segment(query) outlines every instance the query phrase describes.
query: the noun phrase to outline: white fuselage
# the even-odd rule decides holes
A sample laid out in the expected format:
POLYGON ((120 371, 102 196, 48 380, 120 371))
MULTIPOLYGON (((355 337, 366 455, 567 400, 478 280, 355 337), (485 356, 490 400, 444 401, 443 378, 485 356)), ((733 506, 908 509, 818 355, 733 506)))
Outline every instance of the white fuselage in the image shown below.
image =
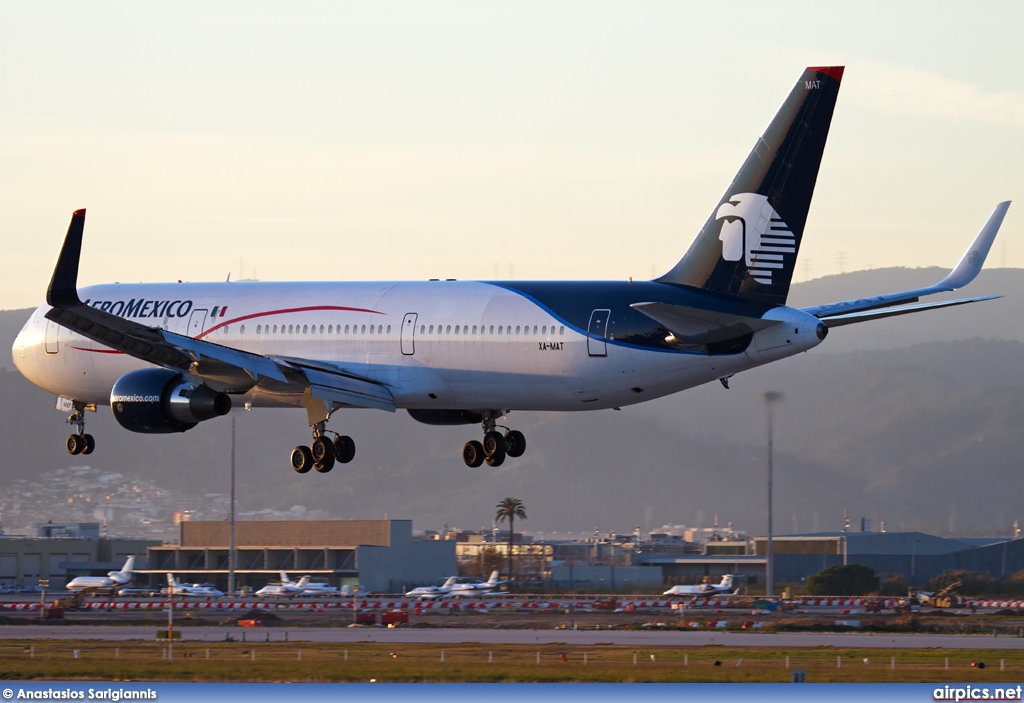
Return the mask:
MULTIPOLYGON (((585 410, 624 406, 663 396, 806 350, 818 344, 816 318, 788 307, 771 308, 763 317, 785 321, 755 334, 749 346, 739 353, 711 356, 690 351, 646 348, 620 342, 627 330, 610 325, 603 339, 532 298, 500 283, 432 281, 425 282, 105 284, 78 290, 85 303, 143 324, 266 356, 328 360, 351 374, 387 386, 398 408, 420 409, 585 410)), ((17 368, 33 383, 55 394, 86 403, 108 404, 112 385, 123 374, 149 365, 79 335, 43 318, 50 306, 43 305, 35 311, 15 342, 12 355, 17 368)), ((293 390, 276 390, 271 381, 251 389, 243 399, 254 406, 296 406, 302 397, 293 390)), ((628 321, 641 314, 621 305, 610 313, 628 321)), ((579 305, 597 310, 608 305, 597 299, 579 305)), ((628 283, 607 283, 620 289, 628 283)))

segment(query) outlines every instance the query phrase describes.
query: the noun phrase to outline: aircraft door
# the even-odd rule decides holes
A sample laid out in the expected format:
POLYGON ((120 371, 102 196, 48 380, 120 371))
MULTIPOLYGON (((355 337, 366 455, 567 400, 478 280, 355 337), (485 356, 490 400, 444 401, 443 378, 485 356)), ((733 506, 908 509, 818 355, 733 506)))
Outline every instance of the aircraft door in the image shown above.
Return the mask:
POLYGON ((58 338, 58 333, 60 326, 55 322, 47 319, 45 331, 45 353, 49 355, 55 355, 59 353, 58 338))
POLYGON ((588 354, 592 357, 607 357, 607 333, 608 323, 610 316, 610 310, 606 309, 597 309, 592 312, 588 329, 588 354))
POLYGON ((414 344, 416 321, 417 323, 418 313, 406 313, 404 317, 401 332, 401 350, 403 355, 413 355, 415 350, 414 344))
POLYGON ((198 338, 204 331, 207 314, 207 310, 203 309, 197 309, 192 311, 189 321, 187 336, 194 338, 198 338))

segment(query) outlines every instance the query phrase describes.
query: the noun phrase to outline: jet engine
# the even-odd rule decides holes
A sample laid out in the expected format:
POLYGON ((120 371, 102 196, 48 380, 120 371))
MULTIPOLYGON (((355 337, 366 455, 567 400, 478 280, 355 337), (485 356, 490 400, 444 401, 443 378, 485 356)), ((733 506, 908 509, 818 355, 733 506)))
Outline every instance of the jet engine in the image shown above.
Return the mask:
POLYGON ((179 373, 165 369, 150 368, 130 372, 119 378, 112 388, 110 402, 115 418, 120 425, 133 432, 155 434, 187 431, 202 421, 227 414, 233 406, 230 397, 225 393, 216 391, 203 384, 189 380, 179 373))

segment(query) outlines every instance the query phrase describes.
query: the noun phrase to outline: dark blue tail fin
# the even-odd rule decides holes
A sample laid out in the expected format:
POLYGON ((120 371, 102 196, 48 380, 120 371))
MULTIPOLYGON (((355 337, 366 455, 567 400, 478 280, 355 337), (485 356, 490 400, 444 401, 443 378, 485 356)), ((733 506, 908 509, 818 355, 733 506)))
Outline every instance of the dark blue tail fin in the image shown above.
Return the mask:
POLYGON ((807 216, 843 73, 843 67, 807 68, 748 157, 684 257, 668 273, 655 280, 665 283, 685 285, 739 297, 757 303, 782 304, 786 301, 807 216))

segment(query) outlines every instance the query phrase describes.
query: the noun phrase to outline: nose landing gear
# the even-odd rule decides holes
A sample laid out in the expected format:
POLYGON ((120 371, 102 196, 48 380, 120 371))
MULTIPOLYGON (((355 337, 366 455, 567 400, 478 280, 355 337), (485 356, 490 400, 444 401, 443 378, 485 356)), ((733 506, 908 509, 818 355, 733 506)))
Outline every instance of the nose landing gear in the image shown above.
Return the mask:
POLYGON ((526 442, 524 434, 517 430, 506 429, 504 434, 497 432, 495 419, 498 413, 489 413, 484 415, 482 426, 484 431, 483 441, 472 440, 466 443, 463 448, 463 459, 467 466, 475 468, 486 462, 488 466, 496 467, 502 465, 507 457, 519 457, 525 452, 526 442))
POLYGON ((326 435, 325 422, 314 424, 313 439, 310 446, 300 445, 292 451, 290 459, 291 467, 298 473, 306 473, 313 469, 320 473, 329 473, 334 467, 336 462, 349 463, 354 458, 355 452, 354 440, 348 436, 335 434, 335 438, 332 442, 326 435))

